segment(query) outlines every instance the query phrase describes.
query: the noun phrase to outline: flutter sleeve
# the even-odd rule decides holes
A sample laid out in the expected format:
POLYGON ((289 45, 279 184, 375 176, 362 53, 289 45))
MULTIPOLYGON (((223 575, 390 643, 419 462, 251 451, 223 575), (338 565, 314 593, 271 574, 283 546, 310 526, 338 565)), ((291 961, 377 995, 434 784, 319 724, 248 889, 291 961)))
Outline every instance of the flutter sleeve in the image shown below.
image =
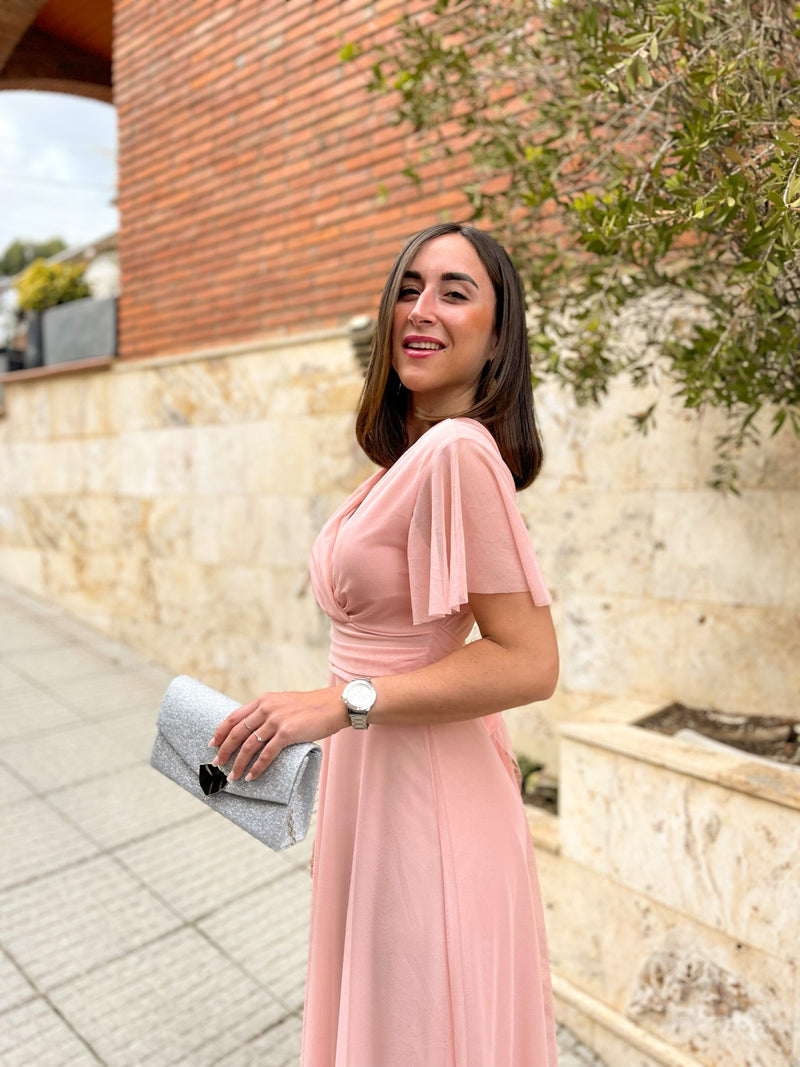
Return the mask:
POLYGON ((551 601, 530 537, 517 507, 513 479, 494 442, 481 427, 472 432, 462 431, 446 436, 429 454, 418 488, 409 529, 408 556, 413 621, 415 625, 458 612, 471 594, 529 591, 536 605, 547 605, 551 601))

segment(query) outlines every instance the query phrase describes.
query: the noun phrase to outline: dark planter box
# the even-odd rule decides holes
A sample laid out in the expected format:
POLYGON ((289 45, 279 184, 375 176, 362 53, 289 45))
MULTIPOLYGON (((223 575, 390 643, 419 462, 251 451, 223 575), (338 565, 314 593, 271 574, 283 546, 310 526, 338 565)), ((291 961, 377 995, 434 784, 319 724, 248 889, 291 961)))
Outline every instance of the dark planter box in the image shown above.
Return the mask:
POLYGON ((84 359, 115 356, 117 348, 117 299, 112 297, 99 300, 88 298, 77 300, 50 308, 42 313, 44 366, 84 359))
POLYGON ((30 312, 27 317, 27 335, 23 361, 23 369, 29 369, 41 366, 44 362, 43 343, 42 312, 30 312))

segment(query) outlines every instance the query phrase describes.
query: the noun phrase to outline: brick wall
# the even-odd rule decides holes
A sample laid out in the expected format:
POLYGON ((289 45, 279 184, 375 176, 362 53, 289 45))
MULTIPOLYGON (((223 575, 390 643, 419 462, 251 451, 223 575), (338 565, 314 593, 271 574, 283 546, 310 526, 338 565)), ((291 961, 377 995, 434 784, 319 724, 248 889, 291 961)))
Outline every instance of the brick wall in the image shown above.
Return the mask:
POLYGON ((400 175, 412 138, 391 122, 391 101, 366 92, 368 56, 344 66, 337 53, 351 39, 366 45, 390 37, 400 9, 397 0, 366 4, 361 0, 198 0, 172 5, 144 0, 119 0, 115 5, 115 99, 119 117, 120 251, 123 296, 120 312, 120 355, 133 358, 225 344, 276 332, 290 333, 337 324, 374 309, 387 268, 404 236, 442 217, 462 217, 466 212, 454 172, 431 166, 419 190, 400 175), (379 184, 390 193, 383 204, 377 196, 379 184))

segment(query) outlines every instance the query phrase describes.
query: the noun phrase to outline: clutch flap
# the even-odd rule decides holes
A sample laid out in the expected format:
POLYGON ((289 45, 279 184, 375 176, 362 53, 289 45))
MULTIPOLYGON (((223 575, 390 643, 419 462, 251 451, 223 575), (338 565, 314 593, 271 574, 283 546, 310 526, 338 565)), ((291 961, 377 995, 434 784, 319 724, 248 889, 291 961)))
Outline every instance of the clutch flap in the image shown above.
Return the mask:
MULTIPOLYGON (((233 710, 240 706, 236 701, 188 676, 182 675, 172 680, 163 698, 158 719, 158 732, 195 776, 199 775, 201 766, 210 764, 217 751, 207 746, 220 722, 233 710)), ((306 768, 317 771, 321 755, 319 747, 312 743, 299 743, 283 749, 270 766, 269 771, 250 783, 242 778, 224 785, 225 793, 282 804, 288 804, 294 787, 301 782, 306 768)), ((221 769, 227 773, 232 768, 234 757, 221 769)))

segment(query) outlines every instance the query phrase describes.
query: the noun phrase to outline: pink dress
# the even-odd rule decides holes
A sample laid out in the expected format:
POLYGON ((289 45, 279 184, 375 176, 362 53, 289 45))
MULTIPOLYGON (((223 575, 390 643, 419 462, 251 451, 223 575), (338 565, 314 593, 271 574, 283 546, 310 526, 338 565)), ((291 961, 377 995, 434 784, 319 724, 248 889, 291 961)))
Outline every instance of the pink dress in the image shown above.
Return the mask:
MULTIPOLYGON (((557 1061, 551 991, 541 903, 530 837, 515 775, 516 768, 502 715, 418 727, 374 725, 366 731, 344 730, 325 741, 314 862, 309 962, 303 1036, 302 1067, 554 1067, 557 1061)), ((389 469, 376 472, 332 516, 315 542, 311 566, 315 597, 332 621, 330 660, 333 682, 409 671, 440 659, 464 643, 473 625, 467 593, 530 591, 536 604, 548 604, 549 596, 516 502, 513 481, 488 430, 471 419, 451 419, 433 426, 389 469)))

